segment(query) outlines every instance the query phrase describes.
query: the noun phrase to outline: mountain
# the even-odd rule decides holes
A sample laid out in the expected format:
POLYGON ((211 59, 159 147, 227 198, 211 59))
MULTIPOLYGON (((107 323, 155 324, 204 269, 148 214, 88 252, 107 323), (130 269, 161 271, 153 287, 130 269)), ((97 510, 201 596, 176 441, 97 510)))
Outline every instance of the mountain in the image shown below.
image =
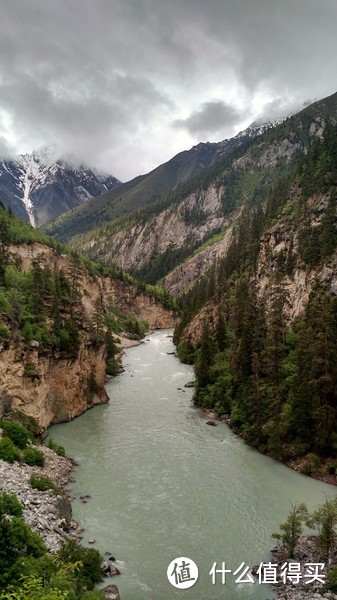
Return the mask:
POLYGON ((165 278, 168 288, 173 285, 180 288, 183 311, 182 319, 175 332, 175 339, 181 359, 194 363, 196 376, 194 400, 195 405, 213 412, 224 420, 251 445, 309 475, 324 477, 336 474, 337 388, 337 356, 335 340, 337 332, 337 94, 290 118, 259 142, 260 148, 253 145, 235 164, 239 171, 244 164, 250 174, 263 170, 264 175, 246 196, 225 233, 179 266, 165 278))
POLYGON ((102 195, 94 200, 90 201, 55 220, 45 228, 46 233, 66 243, 77 234, 82 234, 100 225, 121 217, 150 204, 197 176, 214 164, 225 159, 233 154, 239 149, 245 147, 251 140, 260 135, 273 126, 272 122, 264 125, 255 124, 232 138, 216 143, 200 143, 189 150, 181 152, 146 175, 139 176, 102 195))
POLYGON ((162 278, 165 288, 180 297, 183 317, 174 332, 180 358, 195 365, 195 405, 210 411, 224 420, 251 445, 307 474, 325 476, 337 473, 337 354, 335 341, 337 334, 337 93, 313 104, 248 142, 155 202, 72 239, 72 246, 111 264, 121 265, 146 281, 156 282, 162 278))
POLYGON ((0 197, 3 203, 12 210, 14 214, 29 222, 34 226, 39 226, 62 213, 121 184, 114 176, 83 166, 75 167, 62 160, 55 160, 55 153, 52 147, 45 147, 32 153, 18 156, 16 160, 1 160, 0 165, 0 197))
MULTIPOLYGON (((337 95, 316 103, 279 123, 251 128, 229 141, 219 143, 214 151, 212 165, 165 196, 124 216, 108 221, 96 228, 93 214, 89 231, 71 238, 70 244, 73 248, 107 264, 114 264, 130 272, 136 277, 148 282, 154 283, 163 278, 163 284, 170 293, 178 295, 191 286, 194 280, 224 255, 241 212, 275 186, 281 176, 290 176, 296 169, 298 163, 315 140, 321 140, 327 121, 337 118, 337 95)), ((71 225, 76 232, 76 223, 64 214, 59 223, 62 230, 62 222, 71 225)), ((80 216, 77 209, 70 217, 80 216)), ((83 209, 88 210, 88 203, 83 209)))

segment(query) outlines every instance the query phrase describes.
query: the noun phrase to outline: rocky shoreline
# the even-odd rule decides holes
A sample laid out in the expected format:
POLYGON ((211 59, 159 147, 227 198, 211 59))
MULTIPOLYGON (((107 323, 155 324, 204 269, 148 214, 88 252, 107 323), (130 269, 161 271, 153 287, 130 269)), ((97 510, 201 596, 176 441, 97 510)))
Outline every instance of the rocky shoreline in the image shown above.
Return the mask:
POLYGON ((60 457, 48 448, 42 446, 41 449, 45 457, 45 464, 43 468, 19 463, 10 464, 0 459, 0 491, 15 493, 23 506, 23 520, 37 533, 43 538, 49 552, 57 551, 64 540, 74 538, 78 539, 81 532, 78 524, 70 518, 72 514, 70 501, 62 489, 69 483, 70 474, 75 462, 71 458, 60 457), (49 477, 60 489, 60 493, 55 493, 51 490, 45 491, 39 491, 31 486, 29 482, 32 473, 49 477))
MULTIPOLYGON (((327 575, 329 568, 324 557, 317 547, 317 538, 314 536, 301 536, 297 543, 295 551, 295 558, 290 558, 284 548, 276 547, 271 551, 273 556, 272 563, 277 565, 278 583, 274 588, 277 594, 277 600, 337 600, 337 594, 327 589, 327 575), (290 581, 283 583, 281 575, 281 570, 285 563, 291 564, 295 564, 301 574, 298 583, 292 582, 296 580, 296 576, 290 581), (308 564, 320 564, 324 564, 324 567, 320 573, 324 582, 315 581, 313 584, 308 583, 308 564)), ((332 559, 332 565, 336 564, 336 554, 332 559)), ((290 573, 291 567, 286 567, 290 573)))
MULTIPOLYGON (((72 511, 71 502, 64 487, 73 481, 71 473, 76 463, 74 459, 57 455, 54 451, 44 446, 38 448, 43 452, 45 459, 44 467, 32 467, 22 463, 16 463, 10 464, 0 459, 0 492, 15 493, 23 507, 23 520, 38 534, 42 537, 49 552, 56 552, 65 540, 74 539, 81 542, 83 530, 72 517, 72 511), (30 485, 29 480, 32 474, 48 477, 55 483, 59 490, 38 491, 30 485)), ((102 590, 102 597, 106 600, 120 600, 118 589, 116 585, 109 585, 102 590)))

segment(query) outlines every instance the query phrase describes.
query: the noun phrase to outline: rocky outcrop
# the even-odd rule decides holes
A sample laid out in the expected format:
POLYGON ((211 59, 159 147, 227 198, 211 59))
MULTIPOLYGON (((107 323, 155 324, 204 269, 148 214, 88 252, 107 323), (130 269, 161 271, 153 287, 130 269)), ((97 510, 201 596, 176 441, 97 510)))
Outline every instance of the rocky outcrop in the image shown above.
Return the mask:
MULTIPOLYGON (((90 274, 87 269, 71 257, 41 244, 35 243, 10 246, 11 260, 20 266, 23 271, 29 271, 38 259, 42 269, 47 268, 52 272, 61 270, 70 282, 76 279, 80 299, 71 307, 80 333, 80 346, 74 355, 67 355, 40 347, 40 343, 32 341, 28 343, 18 336, 0 343, 0 415, 13 410, 19 410, 35 419, 42 429, 53 423, 71 420, 90 407, 109 401, 105 390, 106 342, 93 338, 92 333, 98 302, 103 312, 111 305, 118 311, 147 322, 150 329, 174 327, 176 314, 165 308, 156 298, 141 291, 135 286, 108 276, 90 274)), ((68 306, 63 306, 64 311, 70 310, 68 306)))
POLYGON ((4 395, 7 400, 5 413, 11 410, 18 410, 34 418, 42 429, 47 428, 50 424, 70 420, 79 415, 92 406, 109 401, 105 389, 105 346, 96 347, 87 339, 83 339, 78 354, 76 358, 63 358, 55 353, 41 352, 39 348, 31 348, 27 343, 13 344, 7 349, 2 346, 0 366, 0 394, 4 395))
POLYGON ((125 270, 137 270, 147 264, 154 254, 161 254, 168 250, 189 249, 201 244, 214 233, 227 226, 228 221, 223 215, 221 208, 222 197, 224 193, 224 187, 212 185, 205 191, 199 191, 189 195, 178 204, 172 204, 157 215, 141 223, 123 229, 103 239, 99 237, 81 245, 82 251, 92 256, 98 253, 104 257, 105 262, 111 262, 125 270))
MULTIPOLYGON (((205 274, 209 268, 215 265, 217 261, 226 255, 232 237, 233 225, 230 225, 225 232, 221 239, 209 244, 202 250, 198 252, 193 256, 185 261, 168 274, 162 281, 163 288, 175 297, 183 293, 194 284, 197 279, 205 274)), ((236 220, 237 216, 232 220, 236 220)))
POLYGON ((114 280, 108 276, 100 280, 102 288, 103 297, 107 298, 112 295, 118 308, 127 314, 131 314, 140 320, 146 321, 150 330, 171 328, 175 326, 178 317, 176 312, 166 308, 154 297, 141 292, 135 287, 118 280, 114 280))
POLYGON ((61 254, 53 249, 37 243, 32 244, 22 244, 18 246, 13 245, 9 247, 12 256, 20 261, 21 267, 24 271, 31 269, 35 260, 41 257, 45 263, 52 271, 56 269, 61 270, 68 276, 70 280, 74 277, 74 271, 78 279, 84 315, 89 322, 95 313, 95 304, 99 298, 104 305, 110 302, 118 309, 148 323, 149 329, 164 328, 172 328, 175 324, 176 316, 175 312, 165 308, 158 299, 140 290, 134 285, 109 276, 99 275, 93 276, 83 267, 79 272, 72 258, 65 254, 61 254))
MULTIPOLYGON (((319 550, 318 541, 315 536, 301 536, 297 541, 295 552, 295 558, 290 558, 285 547, 277 547, 272 550, 272 564, 276 565, 278 584, 274 586, 278 600, 322 600, 322 598, 328 600, 337 600, 337 594, 328 589, 328 572, 331 567, 328 566, 325 555, 319 550), (310 570, 308 572, 308 564, 324 564, 321 571, 318 567, 318 572, 321 577, 321 581, 314 581, 308 585, 310 570), (288 563, 295 563, 295 570, 298 569, 299 576, 297 582, 296 575, 291 578, 289 569, 290 578, 286 579, 281 573, 283 566, 283 573, 288 563)), ((333 564, 337 561, 334 551, 333 564)))
MULTIPOLYGON (((286 298, 285 313, 286 318, 291 321, 302 313, 308 301, 310 293, 317 282, 324 284, 331 294, 337 295, 337 251, 324 261, 319 261, 317 266, 311 267, 303 262, 299 248, 299 239, 300 227, 295 228, 292 215, 287 214, 286 207, 275 225, 266 231, 261 238, 257 266, 256 276, 254 282, 259 296, 267 301, 272 297, 274 290, 278 287, 283 289, 286 298), (286 273, 285 265, 290 256, 293 266, 290 273, 286 273)), ((320 224, 328 202, 326 195, 322 194, 309 197, 307 204, 310 215, 310 226, 315 227, 320 224)), ((296 196, 296 189, 290 199, 291 203, 296 196)))

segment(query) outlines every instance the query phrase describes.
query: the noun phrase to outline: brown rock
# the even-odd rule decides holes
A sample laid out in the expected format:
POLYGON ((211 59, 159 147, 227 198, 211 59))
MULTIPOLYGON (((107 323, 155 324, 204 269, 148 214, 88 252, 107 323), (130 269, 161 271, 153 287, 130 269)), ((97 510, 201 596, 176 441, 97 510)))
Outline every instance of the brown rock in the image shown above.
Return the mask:
POLYGON ((104 599, 107 600, 120 600, 120 595, 118 589, 118 587, 114 585, 109 585, 101 589, 101 593, 104 599))

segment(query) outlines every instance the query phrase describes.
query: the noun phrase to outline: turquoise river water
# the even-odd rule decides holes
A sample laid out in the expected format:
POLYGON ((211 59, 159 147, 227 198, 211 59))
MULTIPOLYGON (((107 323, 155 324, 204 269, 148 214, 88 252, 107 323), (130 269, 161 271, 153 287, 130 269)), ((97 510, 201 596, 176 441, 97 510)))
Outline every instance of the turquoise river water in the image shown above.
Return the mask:
POLYGON ((53 426, 49 432, 54 440, 65 446, 68 454, 75 457, 78 463, 74 473, 76 481, 70 486, 74 516, 85 529, 83 543, 93 536, 99 551, 113 553, 122 574, 111 581, 118 585, 122 600, 171 600, 181 598, 192 600, 242 599, 263 600, 274 596, 266 584, 236 583, 232 573, 228 573, 224 585, 219 573, 213 585, 209 573, 215 561, 219 570, 223 561, 227 569, 234 571, 243 563, 250 566, 271 560, 269 550, 275 544, 270 535, 286 517, 293 503, 306 502, 310 509, 336 495, 337 489, 297 473, 248 447, 222 423, 215 427, 207 426, 205 415, 191 406, 192 390, 183 385, 193 378, 193 368, 182 364, 171 353, 174 349, 170 329, 150 334, 144 344, 126 351, 124 358, 125 372, 106 384, 111 403, 92 409, 70 423, 53 426), (169 563, 177 557, 189 557, 199 566, 199 580, 188 590, 177 589, 170 584, 166 574, 169 563), (87 493, 91 496, 86 504, 79 499, 87 493))

